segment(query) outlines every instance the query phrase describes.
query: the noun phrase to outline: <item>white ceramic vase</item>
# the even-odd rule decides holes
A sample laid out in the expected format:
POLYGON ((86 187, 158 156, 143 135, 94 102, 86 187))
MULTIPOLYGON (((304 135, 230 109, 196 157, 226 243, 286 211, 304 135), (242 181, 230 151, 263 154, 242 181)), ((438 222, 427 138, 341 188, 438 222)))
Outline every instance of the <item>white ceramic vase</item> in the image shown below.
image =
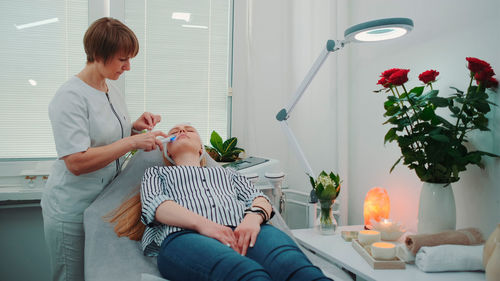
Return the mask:
POLYGON ((456 226, 456 210, 454 196, 451 184, 444 186, 447 184, 441 184, 424 182, 420 194, 418 216, 418 233, 422 234, 426 233, 429 234, 441 232, 447 230, 455 230, 456 226))

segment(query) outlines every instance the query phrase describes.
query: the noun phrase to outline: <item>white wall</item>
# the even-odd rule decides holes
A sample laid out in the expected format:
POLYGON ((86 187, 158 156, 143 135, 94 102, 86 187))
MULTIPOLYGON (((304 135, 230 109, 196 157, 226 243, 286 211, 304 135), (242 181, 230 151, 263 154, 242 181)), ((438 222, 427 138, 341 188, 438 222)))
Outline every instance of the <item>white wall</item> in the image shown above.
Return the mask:
MULTIPOLYGON (((469 80, 465 57, 478 57, 491 63, 496 72, 500 74, 500 56, 498 49, 500 42, 500 1, 492 0, 487 1, 449 0, 433 1, 429 0, 413 1, 389 0, 383 1, 358 0, 351 1, 350 12, 351 24, 384 17, 408 17, 414 20, 415 28, 408 36, 392 41, 373 44, 359 44, 351 46, 349 90, 349 142, 349 177, 350 181, 349 224, 362 224, 364 194, 373 186, 381 186, 387 189, 391 199, 391 217, 411 227, 415 227, 418 208, 418 200, 421 184, 415 173, 404 166, 400 165, 389 175, 390 167, 401 154, 396 142, 383 146, 383 139, 388 127, 384 126, 383 107, 385 95, 371 93, 377 88, 376 83, 381 72, 392 67, 410 68, 409 83, 412 87, 418 84, 418 74, 428 69, 436 69, 440 72, 439 79, 435 87, 440 89, 440 95, 451 95, 450 85, 465 90, 469 80)), ((473 226, 481 228, 485 233, 489 233, 500 220, 500 160, 486 159, 486 171, 470 165, 466 172, 460 174, 461 180, 453 185, 457 209, 457 228, 473 226)), ((481 149, 496 153, 500 153, 500 120, 499 109, 495 108, 490 116, 490 126, 494 133, 475 134, 471 140, 473 145, 481 149)), ((496 103, 500 104, 500 99, 496 98, 496 103)))
MULTIPOLYGON (((238 137, 240 146, 246 149, 247 154, 264 156, 280 160, 287 176, 287 181, 292 188, 309 192, 311 188, 308 179, 291 149, 275 117, 278 111, 288 104, 294 92, 318 55, 325 48, 327 39, 336 37, 338 17, 332 16, 337 14, 337 1, 322 0, 318 1, 298 0, 250 1, 235 1, 233 107, 233 122, 232 135, 238 137)), ((339 171, 337 136, 340 129, 335 125, 338 121, 336 86, 338 60, 334 54, 327 60, 294 110, 289 121, 290 126, 296 135, 314 171, 318 174, 321 170, 332 171, 339 171)), ((347 190, 343 196, 347 199, 347 190)))
MULTIPOLYGON (((500 56, 497 50, 500 43, 500 2, 493 0, 474 1, 458 0, 429 1, 387 0, 383 1, 361 0, 313 1, 301 0, 251 1, 235 1, 235 14, 233 131, 249 154, 266 156, 278 159, 282 162, 291 188, 308 191, 310 187, 275 118, 276 113, 286 104, 328 39, 342 38, 344 29, 354 24, 383 17, 409 17, 415 21, 415 29, 409 35, 398 40, 368 44, 352 44, 330 56, 297 106, 289 122, 314 170, 338 170, 344 181, 342 195, 350 207, 341 211, 349 216, 348 224, 362 224, 363 202, 366 192, 376 185, 387 189, 391 199, 391 217, 412 229, 416 226, 418 200, 421 184, 412 170, 400 165, 389 175, 389 169, 401 153, 396 144, 383 145, 383 137, 388 128, 382 125, 384 95, 372 93, 381 72, 392 67, 410 68, 410 84, 416 86, 418 73, 433 68, 441 72, 437 86, 443 94, 450 93, 448 86, 466 87, 467 75, 465 56, 474 56, 488 61, 500 74, 500 56)), ((454 185, 457 208, 457 227, 476 226, 488 234, 500 220, 500 160, 486 159, 486 171, 471 166, 454 185)), ((477 134, 470 140, 478 148, 500 154, 500 115, 497 107, 490 115, 493 133, 477 134)))

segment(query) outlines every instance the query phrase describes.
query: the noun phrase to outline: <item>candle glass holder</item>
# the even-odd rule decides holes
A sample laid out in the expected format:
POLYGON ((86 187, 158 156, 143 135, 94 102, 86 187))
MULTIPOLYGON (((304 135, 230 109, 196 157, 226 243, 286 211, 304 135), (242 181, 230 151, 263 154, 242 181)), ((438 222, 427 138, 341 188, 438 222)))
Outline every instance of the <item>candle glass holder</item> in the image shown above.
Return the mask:
POLYGON ((337 227, 337 222, 333 214, 333 208, 334 200, 319 200, 320 206, 320 212, 315 224, 315 227, 318 232, 323 235, 331 235, 335 234, 337 227))
POLYGON ((381 239, 387 241, 395 241, 399 239, 405 231, 404 229, 399 223, 390 221, 390 220, 385 219, 378 222, 374 220, 371 220, 372 228, 375 230, 379 231, 381 234, 381 239))

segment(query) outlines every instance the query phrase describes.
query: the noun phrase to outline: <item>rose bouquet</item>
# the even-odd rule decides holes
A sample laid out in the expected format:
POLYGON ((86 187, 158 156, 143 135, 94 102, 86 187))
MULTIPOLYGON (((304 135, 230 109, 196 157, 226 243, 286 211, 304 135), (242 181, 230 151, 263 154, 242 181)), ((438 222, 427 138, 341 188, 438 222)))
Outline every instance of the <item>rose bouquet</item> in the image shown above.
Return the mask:
POLYGON ((466 170, 466 166, 471 164, 483 167, 481 160, 482 156, 499 157, 494 154, 477 150, 472 150, 466 147, 468 133, 475 130, 488 131, 488 120, 486 115, 491 109, 490 105, 496 105, 487 99, 498 86, 498 81, 492 76, 496 75, 489 63, 476 58, 466 57, 470 76, 466 93, 452 86, 454 93, 448 97, 439 97, 439 90, 432 88, 439 73, 435 70, 429 70, 419 74, 419 79, 424 85, 407 90, 405 84, 408 80, 409 69, 390 69, 383 72, 378 84, 385 88, 374 92, 384 92, 389 94, 384 104, 386 120, 385 125, 390 123, 391 127, 385 136, 385 142, 397 142, 401 150, 402 155, 391 168, 391 172, 398 163, 403 159, 403 164, 414 170, 419 178, 424 182, 448 184, 459 180, 459 173, 466 170), (442 117, 436 111, 440 109, 449 109, 451 118, 442 117))

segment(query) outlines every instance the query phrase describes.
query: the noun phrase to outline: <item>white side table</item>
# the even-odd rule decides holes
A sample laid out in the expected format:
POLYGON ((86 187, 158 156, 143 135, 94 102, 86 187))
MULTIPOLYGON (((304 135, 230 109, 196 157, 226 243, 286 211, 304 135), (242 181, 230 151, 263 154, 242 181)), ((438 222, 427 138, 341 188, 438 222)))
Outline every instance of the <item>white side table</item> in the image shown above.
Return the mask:
POLYGON ((340 234, 342 230, 361 230, 363 226, 345 226, 339 227, 335 235, 328 236, 320 235, 313 228, 292 230, 293 234, 299 243, 306 248, 316 253, 316 254, 337 265, 348 270, 356 275, 357 279, 361 278, 366 280, 375 281, 401 280, 410 281, 414 280, 431 281, 485 281, 485 276, 484 272, 454 272, 432 273, 426 273, 420 270, 413 264, 407 264, 405 270, 375 270, 355 251, 350 242, 344 241, 340 234))

